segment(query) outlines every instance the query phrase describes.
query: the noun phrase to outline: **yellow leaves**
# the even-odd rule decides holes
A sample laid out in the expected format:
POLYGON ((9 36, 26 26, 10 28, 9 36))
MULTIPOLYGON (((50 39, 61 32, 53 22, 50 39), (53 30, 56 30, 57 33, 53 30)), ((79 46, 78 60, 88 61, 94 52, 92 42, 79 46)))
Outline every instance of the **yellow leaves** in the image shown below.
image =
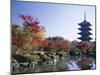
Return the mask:
POLYGON ((35 37, 40 38, 42 40, 46 39, 45 38, 45 35, 43 30, 41 30, 35 34, 35 37))

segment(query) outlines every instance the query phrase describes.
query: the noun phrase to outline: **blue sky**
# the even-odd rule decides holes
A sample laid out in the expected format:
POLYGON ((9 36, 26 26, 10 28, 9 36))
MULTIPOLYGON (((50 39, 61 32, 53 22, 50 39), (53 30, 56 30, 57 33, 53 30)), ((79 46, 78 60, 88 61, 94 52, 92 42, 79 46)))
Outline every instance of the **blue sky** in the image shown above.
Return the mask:
POLYGON ((94 41, 95 39, 95 6, 87 6, 77 5, 61 4, 44 3, 26 2, 22 2, 16 1, 18 2, 13 1, 15 2, 12 2, 12 23, 22 25, 23 23, 23 22, 18 16, 18 14, 30 15, 39 19, 40 23, 40 25, 44 26, 46 30, 46 34, 45 32, 46 37, 51 36, 61 36, 68 40, 72 41, 73 40, 78 40, 77 37, 81 37, 76 33, 81 32, 78 29, 80 26, 77 24, 83 21, 84 19, 84 12, 86 12, 86 20, 92 24, 92 26, 91 26, 93 35, 90 36, 92 37, 94 41))

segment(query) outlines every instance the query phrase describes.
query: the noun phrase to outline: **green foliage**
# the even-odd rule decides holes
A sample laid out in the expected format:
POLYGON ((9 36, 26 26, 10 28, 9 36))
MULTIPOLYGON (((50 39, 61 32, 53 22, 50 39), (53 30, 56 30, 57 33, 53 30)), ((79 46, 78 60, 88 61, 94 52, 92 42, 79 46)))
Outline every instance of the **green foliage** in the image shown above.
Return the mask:
POLYGON ((40 59, 39 55, 29 55, 31 56, 27 56, 28 59, 32 61, 36 61, 40 59))
POLYGON ((65 53, 62 49, 60 52, 57 52, 57 56, 58 54, 59 56, 60 57, 66 56, 66 51, 65 53))
POLYGON ((14 58, 15 59, 19 62, 26 62, 30 60, 25 56, 21 55, 17 55, 17 54, 13 56, 14 58))
POLYGON ((35 55, 26 56, 22 55, 15 55, 14 58, 19 62, 27 62, 31 60, 31 61, 35 61, 40 60, 40 56, 35 54, 35 55))
POLYGON ((52 58, 50 59, 54 59, 54 55, 50 54, 47 55, 50 57, 52 58))
POLYGON ((44 61, 48 61, 51 60, 51 57, 45 54, 42 56, 42 60, 44 61))

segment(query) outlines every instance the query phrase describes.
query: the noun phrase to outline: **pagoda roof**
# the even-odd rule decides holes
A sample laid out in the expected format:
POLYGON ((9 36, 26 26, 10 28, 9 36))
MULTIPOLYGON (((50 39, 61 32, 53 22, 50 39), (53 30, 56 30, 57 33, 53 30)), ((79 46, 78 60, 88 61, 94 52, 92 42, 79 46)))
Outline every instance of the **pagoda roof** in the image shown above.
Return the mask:
POLYGON ((83 25, 91 26, 91 24, 85 20, 82 22, 78 24, 81 26, 85 26, 83 25))
POLYGON ((92 35, 92 33, 88 32, 81 32, 77 34, 84 35, 92 35))
POLYGON ((83 41, 88 41, 92 39, 91 37, 79 37, 78 39, 82 40, 83 41))
POLYGON ((92 30, 92 29, 88 27, 86 28, 78 28, 78 29, 83 31, 88 30, 92 30))

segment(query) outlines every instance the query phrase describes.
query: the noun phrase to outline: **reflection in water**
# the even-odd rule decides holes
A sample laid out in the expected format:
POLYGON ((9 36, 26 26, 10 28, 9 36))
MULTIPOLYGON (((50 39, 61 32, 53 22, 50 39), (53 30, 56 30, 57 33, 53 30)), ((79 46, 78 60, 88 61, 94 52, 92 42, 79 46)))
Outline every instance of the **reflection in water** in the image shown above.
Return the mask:
POLYGON ((94 60, 91 64, 92 67, 91 68, 92 70, 96 69, 96 62, 94 60))
POLYGON ((76 70, 92 70, 96 69, 96 64, 95 59, 86 57, 82 57, 81 59, 76 60, 74 56, 73 58, 75 59, 72 59, 66 62, 66 66, 65 70, 71 70, 69 71, 76 70))
POLYGON ((72 71, 87 70, 92 70, 96 69, 96 62, 94 58, 89 58, 91 57, 87 58, 89 57, 81 57, 83 58, 77 57, 70 57, 72 58, 65 60, 67 59, 59 60, 61 59, 57 60, 54 60, 57 62, 50 63, 52 62, 48 63, 43 64, 43 63, 40 65, 37 64, 32 67, 34 68, 29 69, 31 68, 26 67, 18 69, 19 70, 15 72, 20 73, 28 73, 43 72, 47 72, 62 71, 72 71))
POLYGON ((80 68, 77 63, 78 62, 72 60, 66 63, 67 69, 68 70, 80 70, 80 68))

